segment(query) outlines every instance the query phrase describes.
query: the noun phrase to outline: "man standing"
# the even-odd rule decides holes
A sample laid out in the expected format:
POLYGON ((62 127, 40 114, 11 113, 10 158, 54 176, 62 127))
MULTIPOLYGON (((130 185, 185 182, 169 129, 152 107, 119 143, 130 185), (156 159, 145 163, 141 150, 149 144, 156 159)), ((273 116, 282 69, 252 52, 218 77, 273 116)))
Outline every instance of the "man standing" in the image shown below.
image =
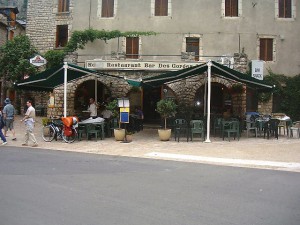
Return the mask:
POLYGON ((6 98, 4 102, 5 104, 5 106, 3 110, 3 118, 5 122, 4 131, 4 135, 5 137, 9 128, 13 135, 12 141, 13 140, 15 141, 16 139, 14 127, 14 119, 15 111, 14 107, 11 103, 10 99, 8 98, 6 98))
POLYGON ((95 103, 95 100, 92 98, 90 98, 89 101, 90 105, 89 103, 88 111, 90 112, 90 117, 94 118, 93 119, 97 117, 97 107, 95 103))
POLYGON ((28 142, 30 138, 33 143, 33 146, 31 147, 37 147, 38 145, 37 141, 33 132, 35 119, 35 109, 32 105, 32 101, 30 100, 28 100, 26 104, 28 108, 23 119, 22 118, 21 122, 25 121, 26 132, 25 135, 25 142, 21 145, 24 146, 28 146, 28 142))

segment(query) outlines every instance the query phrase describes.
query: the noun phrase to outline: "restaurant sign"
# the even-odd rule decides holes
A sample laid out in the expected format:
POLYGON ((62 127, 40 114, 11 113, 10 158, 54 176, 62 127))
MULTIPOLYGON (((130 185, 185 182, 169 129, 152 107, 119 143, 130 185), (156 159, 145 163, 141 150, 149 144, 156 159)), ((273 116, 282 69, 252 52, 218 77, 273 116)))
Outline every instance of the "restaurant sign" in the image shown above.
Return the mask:
POLYGON ((253 77, 259 80, 263 80, 263 61, 259 60, 252 60, 252 77, 253 77))
POLYGON ((170 71, 183 69, 195 66, 201 64, 201 62, 169 62, 147 61, 130 61, 126 60, 122 61, 110 60, 112 61, 102 60, 86 60, 85 65, 86 68, 91 69, 112 70, 161 70, 165 71, 170 70, 170 71))
POLYGON ((30 63, 33 64, 33 65, 38 67, 46 64, 47 63, 46 59, 39 55, 36 55, 36 56, 30 59, 30 63))

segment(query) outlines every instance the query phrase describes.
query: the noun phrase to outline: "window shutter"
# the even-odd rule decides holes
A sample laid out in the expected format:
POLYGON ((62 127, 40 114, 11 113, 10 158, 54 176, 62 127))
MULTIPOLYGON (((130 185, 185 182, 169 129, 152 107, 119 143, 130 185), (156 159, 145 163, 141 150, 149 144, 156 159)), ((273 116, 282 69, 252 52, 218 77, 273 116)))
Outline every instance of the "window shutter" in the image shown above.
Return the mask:
POLYGON ((292 0, 280 0, 278 1, 279 13, 279 18, 291 18, 292 16, 292 0))
POLYGON ((273 61, 273 39, 267 39, 267 58, 266 56, 267 60, 265 61, 273 61))
POLYGON ((102 17, 113 17, 114 7, 114 0, 102 0, 102 17))
POLYGON ((139 38, 137 37, 133 37, 135 38, 126 38, 126 58, 138 59, 136 58, 138 58, 139 50, 139 38))
POLYGON ((238 0, 225 0, 225 16, 228 17, 237 17, 238 15, 238 0))
POLYGON ((168 0, 155 0, 155 16, 167 16, 168 14, 168 0))
POLYGON ((269 61, 273 61, 273 39, 271 38, 263 38, 261 39, 260 40, 260 60, 269 61))

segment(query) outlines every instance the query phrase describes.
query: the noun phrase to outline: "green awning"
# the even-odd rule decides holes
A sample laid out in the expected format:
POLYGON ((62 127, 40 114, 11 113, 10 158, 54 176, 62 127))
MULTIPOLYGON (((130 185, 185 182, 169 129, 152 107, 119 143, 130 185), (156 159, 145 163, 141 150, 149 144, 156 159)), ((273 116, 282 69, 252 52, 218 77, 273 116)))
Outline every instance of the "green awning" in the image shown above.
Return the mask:
MULTIPOLYGON (((144 78, 140 81, 133 80, 127 79, 128 83, 133 86, 137 86, 145 88, 151 88, 158 87, 164 84, 174 82, 193 77, 197 76, 202 74, 204 77, 204 73, 207 71, 208 67, 206 63, 204 63, 199 65, 176 71, 169 72, 165 73, 155 76, 144 78)), ((248 75, 229 68, 216 62, 212 61, 211 71, 213 75, 217 76, 237 82, 239 82, 247 85, 258 90, 268 91, 272 90, 272 86, 268 85, 265 81, 258 80, 248 75)))
MULTIPOLYGON (((36 91, 51 91, 58 86, 64 84, 64 65, 61 65, 44 71, 35 75, 33 75, 26 79, 16 83, 15 85, 17 89, 29 90, 36 91)), ((89 74, 97 76, 103 76, 123 79, 123 77, 119 77, 100 72, 71 64, 68 64, 67 73, 67 80, 68 82, 76 79, 82 78, 81 77, 89 74)))

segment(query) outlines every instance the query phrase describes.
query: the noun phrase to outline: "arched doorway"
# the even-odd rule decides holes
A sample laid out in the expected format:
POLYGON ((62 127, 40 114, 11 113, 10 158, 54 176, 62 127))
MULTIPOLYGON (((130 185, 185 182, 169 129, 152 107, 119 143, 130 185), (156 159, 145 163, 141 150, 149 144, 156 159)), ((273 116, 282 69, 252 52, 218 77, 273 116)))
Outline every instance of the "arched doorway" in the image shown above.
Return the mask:
MULTIPOLYGON (((227 110, 225 109, 229 107, 231 108, 231 95, 228 88, 224 85, 219 83, 215 82, 211 83, 211 114, 216 115, 222 115, 223 112, 227 110)), ((195 95, 194 100, 195 107, 197 111, 202 116, 204 115, 205 101, 205 85, 202 85, 197 91, 195 95)), ((207 97, 207 92, 206 95, 207 97)))
MULTIPOLYGON (((80 111, 80 112, 87 109, 88 107, 89 102, 89 98, 95 98, 95 80, 89 80, 80 84, 77 88, 75 92, 74 99, 74 107, 75 111, 80 111)), ((107 97, 111 96, 110 90, 104 84, 99 81, 97 81, 97 102, 101 104, 107 99, 107 97)))

